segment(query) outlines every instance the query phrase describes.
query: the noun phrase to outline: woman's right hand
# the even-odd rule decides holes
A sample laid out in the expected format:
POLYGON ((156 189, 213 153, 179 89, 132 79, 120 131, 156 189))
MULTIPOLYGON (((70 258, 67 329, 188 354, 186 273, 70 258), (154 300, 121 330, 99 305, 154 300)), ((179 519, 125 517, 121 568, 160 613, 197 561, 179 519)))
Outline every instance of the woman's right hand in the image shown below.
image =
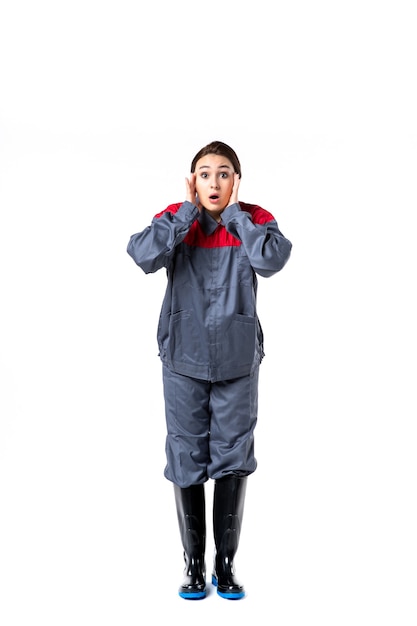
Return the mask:
POLYGON ((187 178, 185 179, 186 185, 186 200, 197 206, 201 212, 201 205, 199 202, 196 190, 196 177, 195 173, 191 173, 189 179, 187 178))

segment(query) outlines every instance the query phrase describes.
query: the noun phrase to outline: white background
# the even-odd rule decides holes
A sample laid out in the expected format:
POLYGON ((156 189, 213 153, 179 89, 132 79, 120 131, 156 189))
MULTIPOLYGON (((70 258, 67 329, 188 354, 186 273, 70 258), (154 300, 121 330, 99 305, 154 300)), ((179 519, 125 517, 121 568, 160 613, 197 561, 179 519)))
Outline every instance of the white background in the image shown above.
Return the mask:
MULTIPOLYGON (((3 0, 0 10, 0 261, 1 265, 0 426, 0 622, 2 626, 173 623, 213 624, 213 618, 251 624, 262 614, 277 625, 416 625, 416 373, 415 238, 417 145, 416 28, 411 1, 257 1, 176 2, 3 0), (230 143, 240 157, 243 174, 239 198, 270 210, 293 245, 293 255, 282 272, 259 283, 259 313, 265 334, 266 356, 261 369, 259 421, 256 438, 257 471, 250 479, 236 571, 249 592, 243 602, 227 602, 213 593, 203 602, 186 602, 176 595, 182 576, 182 555, 171 484, 163 478, 165 428, 155 330, 166 279, 162 272, 146 277, 125 252, 130 235, 144 228, 155 213, 182 199, 192 156, 214 138, 230 143)), ((210 528, 212 485, 208 483, 208 569, 213 545, 210 528)))

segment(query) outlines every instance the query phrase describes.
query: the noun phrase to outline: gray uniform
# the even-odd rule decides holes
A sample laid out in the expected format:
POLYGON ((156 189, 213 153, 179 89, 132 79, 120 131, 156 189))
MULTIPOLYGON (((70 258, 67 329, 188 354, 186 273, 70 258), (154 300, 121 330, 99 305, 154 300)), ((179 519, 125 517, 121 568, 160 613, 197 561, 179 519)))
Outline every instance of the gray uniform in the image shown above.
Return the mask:
POLYGON ((160 357, 162 362, 167 425, 167 456, 166 477, 182 487, 196 484, 231 473, 247 475, 256 469, 253 445, 253 433, 257 417, 258 367, 264 355, 262 329, 256 312, 257 274, 267 277, 281 270, 289 259, 292 245, 281 233, 273 216, 259 206, 240 202, 224 209, 220 225, 204 210, 200 213, 194 204, 187 202, 171 205, 153 219, 150 226, 130 238, 127 251, 146 274, 165 267, 167 274, 167 287, 160 314, 157 335, 160 357))

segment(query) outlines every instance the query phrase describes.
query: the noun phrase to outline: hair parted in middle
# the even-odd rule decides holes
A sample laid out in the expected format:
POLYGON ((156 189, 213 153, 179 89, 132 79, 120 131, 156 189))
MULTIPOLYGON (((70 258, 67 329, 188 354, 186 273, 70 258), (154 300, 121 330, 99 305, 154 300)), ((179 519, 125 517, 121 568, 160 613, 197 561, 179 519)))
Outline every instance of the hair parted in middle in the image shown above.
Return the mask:
POLYGON ((207 155, 212 154, 226 157, 232 164, 235 172, 239 175, 239 178, 241 178, 241 168, 239 160, 235 151, 229 146, 223 142, 219 141, 213 141, 200 149, 194 157, 191 164, 191 173, 195 173, 196 164, 198 160, 207 155))

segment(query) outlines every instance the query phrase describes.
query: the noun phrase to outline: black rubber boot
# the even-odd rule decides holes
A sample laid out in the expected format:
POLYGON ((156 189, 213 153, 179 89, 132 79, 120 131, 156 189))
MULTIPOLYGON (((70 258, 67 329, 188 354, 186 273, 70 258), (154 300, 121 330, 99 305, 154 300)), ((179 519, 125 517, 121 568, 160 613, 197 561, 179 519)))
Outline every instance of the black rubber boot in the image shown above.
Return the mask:
POLYGON ((184 489, 174 484, 175 497, 181 538, 184 550, 185 567, 184 572, 184 580, 178 591, 181 597, 187 599, 200 599, 206 597, 205 564, 206 526, 205 517, 205 502, 204 485, 195 485, 184 489))
POLYGON ((239 599, 245 596, 244 586, 235 578, 233 560, 238 548, 243 514, 246 489, 247 477, 241 477, 229 475, 216 481, 214 490, 213 509, 213 526, 216 551, 214 561, 214 568, 211 582, 217 587, 217 594, 226 599, 239 599))

